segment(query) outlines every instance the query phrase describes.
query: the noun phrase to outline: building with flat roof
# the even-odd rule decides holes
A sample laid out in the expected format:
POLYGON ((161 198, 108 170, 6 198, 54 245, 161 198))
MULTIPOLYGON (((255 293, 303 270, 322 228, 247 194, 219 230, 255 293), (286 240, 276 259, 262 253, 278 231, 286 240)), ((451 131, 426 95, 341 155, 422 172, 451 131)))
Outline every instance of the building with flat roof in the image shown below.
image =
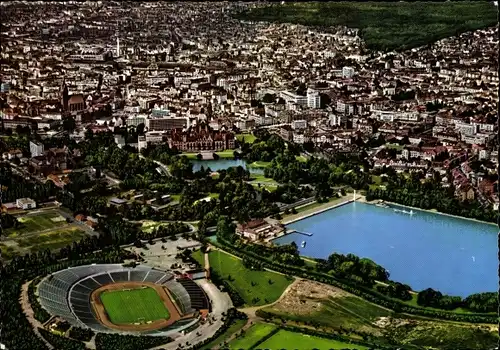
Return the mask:
POLYGON ((36 203, 33 199, 29 198, 20 198, 16 200, 16 206, 20 209, 27 210, 36 208, 36 203))

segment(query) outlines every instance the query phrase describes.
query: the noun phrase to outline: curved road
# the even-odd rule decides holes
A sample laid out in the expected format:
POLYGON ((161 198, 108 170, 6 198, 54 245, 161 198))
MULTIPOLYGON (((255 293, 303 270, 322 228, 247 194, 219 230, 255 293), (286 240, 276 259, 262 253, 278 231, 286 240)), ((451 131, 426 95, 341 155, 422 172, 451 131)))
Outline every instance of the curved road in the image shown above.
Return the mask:
POLYGON ((223 325, 222 314, 233 307, 232 302, 228 294, 220 292, 215 285, 207 280, 203 279, 203 280, 194 281, 203 288, 207 294, 211 302, 212 308, 212 312, 209 316, 209 319, 214 320, 210 322, 206 322, 191 332, 185 335, 178 333, 177 337, 173 336, 174 340, 176 337, 177 339, 170 343, 153 348, 154 349, 177 350, 181 346, 190 347, 207 339, 213 336, 219 328, 223 325))
POLYGON ((23 311, 28 321, 31 325, 36 336, 42 340, 48 349, 52 350, 54 347, 42 337, 37 328, 43 328, 42 324, 36 319, 35 319, 33 310, 29 301, 28 294, 28 290, 29 286, 33 281, 28 281, 22 285, 20 299, 20 303, 23 311))

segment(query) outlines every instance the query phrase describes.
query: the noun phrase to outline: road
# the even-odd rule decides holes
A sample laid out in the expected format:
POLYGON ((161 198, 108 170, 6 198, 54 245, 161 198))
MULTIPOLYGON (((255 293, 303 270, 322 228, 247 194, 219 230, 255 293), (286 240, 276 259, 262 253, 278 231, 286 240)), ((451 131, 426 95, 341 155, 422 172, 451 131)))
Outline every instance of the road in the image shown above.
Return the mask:
POLYGON ((215 285, 205 279, 196 281, 206 292, 212 304, 212 312, 209 317, 213 321, 204 323, 193 331, 185 335, 178 334, 179 338, 170 343, 153 348, 154 349, 177 350, 183 346, 189 347, 193 345, 201 342, 213 336, 219 328, 223 325, 222 314, 233 307, 232 302, 227 293, 223 293, 218 290, 215 285))
MULTIPOLYGON (((149 160, 151 160, 160 167, 167 176, 171 176, 171 174, 167 166, 164 164, 158 161, 151 159, 149 160)), ((142 159, 148 159, 145 157, 141 154, 139 154, 139 157, 142 159)))
POLYGON ((55 348, 43 338, 39 332, 37 328, 43 328, 42 324, 34 318, 34 313, 29 302, 28 293, 28 287, 32 281, 28 281, 22 285, 20 300, 19 300, 23 311, 28 321, 31 325, 37 337, 41 339, 49 350, 51 350, 55 348))

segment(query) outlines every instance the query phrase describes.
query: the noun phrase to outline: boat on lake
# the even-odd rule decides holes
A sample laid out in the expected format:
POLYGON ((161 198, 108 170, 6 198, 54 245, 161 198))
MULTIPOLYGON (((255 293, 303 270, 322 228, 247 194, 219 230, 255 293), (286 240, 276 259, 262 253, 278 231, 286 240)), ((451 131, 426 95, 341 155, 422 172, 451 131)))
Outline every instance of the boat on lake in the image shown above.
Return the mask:
POLYGON ((405 214, 412 215, 414 214, 413 210, 408 211, 399 209, 394 209, 394 212, 397 212, 405 214))

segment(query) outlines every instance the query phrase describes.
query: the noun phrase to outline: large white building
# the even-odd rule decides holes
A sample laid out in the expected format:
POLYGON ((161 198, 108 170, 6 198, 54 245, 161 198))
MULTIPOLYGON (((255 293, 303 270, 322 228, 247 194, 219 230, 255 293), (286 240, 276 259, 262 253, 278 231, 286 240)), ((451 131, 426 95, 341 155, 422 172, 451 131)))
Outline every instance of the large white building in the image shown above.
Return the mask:
POLYGON ((320 109, 320 96, 318 91, 309 88, 307 91, 307 106, 310 108, 320 109))
POLYGON ((43 155, 44 151, 44 147, 43 143, 36 142, 32 141, 30 141, 30 149, 31 157, 35 157, 43 155))
POLYGON ((348 79, 352 78, 355 74, 355 72, 354 68, 345 66, 347 67, 345 67, 342 68, 342 77, 348 79))
POLYGON ((297 95, 297 94, 287 91, 283 91, 280 93, 280 97, 284 99, 287 104, 296 104, 300 105, 305 106, 308 104, 308 97, 306 96, 297 95))

